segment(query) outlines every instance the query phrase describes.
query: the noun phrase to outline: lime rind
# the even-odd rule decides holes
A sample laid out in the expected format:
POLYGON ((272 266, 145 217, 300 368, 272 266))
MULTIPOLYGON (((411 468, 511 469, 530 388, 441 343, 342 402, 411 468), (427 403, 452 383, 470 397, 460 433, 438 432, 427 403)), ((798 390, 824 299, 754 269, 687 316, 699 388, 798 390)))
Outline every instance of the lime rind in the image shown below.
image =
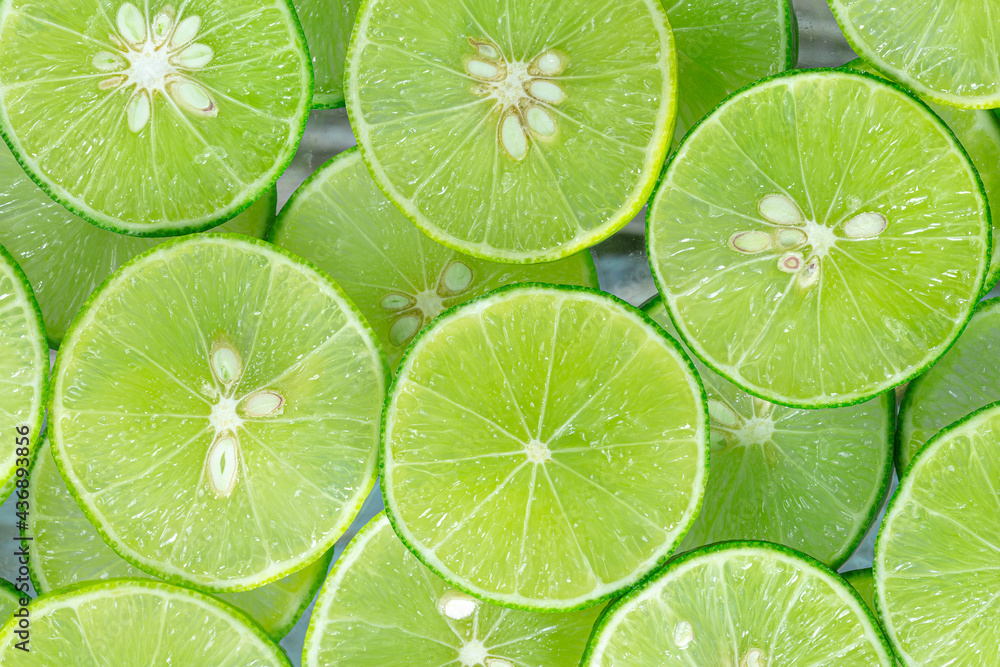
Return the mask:
POLYGON ((20 599, 31 597, 25 592, 21 592, 10 582, 5 579, 0 578, 0 624, 5 624, 12 615, 20 606, 20 599))
MULTIPOLYGON (((59 380, 72 350, 77 331, 85 326, 98 299, 109 286, 123 279, 148 257, 168 250, 174 246, 191 241, 191 238, 179 238, 166 241, 131 259, 105 280, 86 301, 69 327, 53 367, 49 398, 49 413, 55 426, 50 434, 53 456, 60 475, 68 482, 73 478, 71 470, 58 454, 61 437, 56 401, 60 392, 59 380)), ((341 520, 324 540, 318 540, 304 560, 274 571, 264 578, 255 578, 251 581, 222 585, 201 582, 198 586, 214 593, 235 593, 254 589, 286 577, 320 558, 329 551, 357 516, 375 484, 379 464, 374 454, 369 459, 364 475, 364 481, 359 486, 353 500, 345 503, 341 520)), ((354 318, 356 326, 366 334, 363 338, 378 366, 383 393, 392 379, 385 353, 376 343, 377 337, 361 313, 342 290, 327 274, 307 260, 265 241, 242 235, 203 233, 196 235, 198 239, 230 240, 263 248, 278 254, 285 260, 305 267, 317 273, 337 296, 343 313, 354 318)), ((169 584, 182 587, 191 587, 190 578, 181 570, 168 571, 154 564, 145 562, 116 541, 110 532, 87 505, 71 483, 67 483, 67 488, 80 508, 108 546, 129 564, 169 584)))
MULTIPOLYGON (((321 55, 313 43, 309 47, 314 78, 314 86, 312 100, 312 109, 336 109, 345 107, 345 75, 344 58, 340 58, 341 63, 337 62, 336 44, 333 53, 321 55), (330 69, 329 82, 323 69, 330 69), (336 75, 338 67, 341 71, 339 79, 336 75), (326 87, 327 83, 334 85, 333 89, 326 87)), ((329 26, 311 28, 307 29, 312 12, 323 13, 327 19, 338 25, 345 39, 345 52, 353 31, 353 22, 362 0, 291 0, 308 44, 310 35, 328 30, 329 26), (349 30, 343 31, 343 25, 338 24, 338 20, 350 17, 351 23, 349 30), (338 10, 343 13, 339 16, 335 15, 338 10)))
MULTIPOLYGON (((983 183, 967 152, 953 132, 924 101, 895 81, 859 71, 847 71, 836 68, 795 69, 759 80, 736 91, 692 127, 668 159, 656 188, 650 200, 650 212, 647 216, 645 246, 657 291, 661 296, 665 294, 662 278, 654 264, 652 250, 653 236, 651 232, 652 211, 661 189, 665 186, 667 173, 697 129, 720 110, 745 92, 768 82, 800 76, 807 76, 823 73, 843 73, 877 82, 890 87, 914 101, 940 124, 940 128, 951 141, 955 150, 963 156, 977 185, 977 190, 985 212, 987 221, 992 223, 992 214, 983 183)), ((882 393, 904 385, 922 374, 954 346, 964 331, 974 311, 974 302, 963 321, 950 340, 933 356, 926 359, 911 370, 874 391, 844 395, 833 401, 825 401, 820 404, 787 399, 780 396, 765 396, 762 390, 740 382, 724 373, 696 346, 692 345, 692 338, 679 323, 678 318, 668 305, 667 312, 686 348, 707 367, 748 393, 764 400, 787 407, 805 409, 819 409, 843 407, 864 402, 882 393)), ((977 294, 981 294, 992 257, 992 224, 986 224, 985 229, 985 243, 986 255, 978 273, 977 294)))
POLYGON ((685 351, 684 347, 644 312, 612 294, 583 287, 563 286, 538 283, 520 283, 499 288, 487 294, 445 310, 435 322, 444 322, 457 312, 514 291, 542 289, 582 293, 610 301, 637 317, 672 347, 676 359, 686 367, 693 381, 701 411, 697 427, 704 443, 702 450, 703 462, 698 471, 700 493, 695 494, 687 511, 685 524, 678 529, 673 547, 657 558, 653 564, 635 576, 633 580, 595 597, 567 604, 553 605, 532 604, 528 601, 506 600, 484 595, 482 591, 453 575, 445 568, 439 567, 416 546, 417 540, 408 533, 393 510, 394 506, 388 489, 386 461, 388 445, 387 429, 392 401, 398 386, 406 377, 404 371, 422 339, 433 333, 435 326, 429 326, 418 333, 405 353, 390 387, 383 407, 379 459, 379 484, 386 516, 393 530, 407 549, 430 570, 456 589, 495 605, 524 611, 565 613, 585 609, 618 597, 666 564, 672 557, 695 521, 703 505, 710 465, 708 436, 709 422, 706 391, 695 366, 685 351))

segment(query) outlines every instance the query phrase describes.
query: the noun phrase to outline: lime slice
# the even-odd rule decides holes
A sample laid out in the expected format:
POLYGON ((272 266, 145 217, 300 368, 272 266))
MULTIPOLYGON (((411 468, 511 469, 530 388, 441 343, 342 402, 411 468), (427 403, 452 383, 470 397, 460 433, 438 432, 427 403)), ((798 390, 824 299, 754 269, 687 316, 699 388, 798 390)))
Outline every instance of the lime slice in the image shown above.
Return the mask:
POLYGON ((889 646, 870 611, 838 575, 815 561, 785 548, 760 542, 729 542, 703 548, 677 558, 653 578, 609 606, 595 627, 582 667, 625 665, 636 667, 708 665, 754 667, 777 665, 892 665, 889 646))
POLYGON ((315 86, 313 97, 313 108, 332 108, 343 107, 345 102, 344 89, 345 59, 356 16, 363 0, 292 0, 308 44, 315 75, 315 86))
MULTIPOLYGON (((52 457, 49 443, 45 440, 32 467, 30 478, 33 500, 26 533, 34 538, 29 542, 31 579, 37 591, 43 593, 93 580, 121 578, 148 578, 147 574, 129 564, 108 547, 77 505, 62 479, 52 457)), ((258 623, 276 642, 284 637, 301 616, 315 595, 326 576, 333 553, 332 548, 325 556, 288 577, 247 592, 218 594, 219 598, 240 609, 258 623)))
POLYGON ((1000 613, 1000 517, 1000 404, 994 404, 973 414, 940 432, 917 454, 890 503, 877 539, 874 562, 875 598, 888 635, 905 665, 1000 665, 1000 613))
POLYGON ((20 600, 28 595, 18 591, 13 584, 4 579, 0 579, 0 623, 5 623, 20 606, 20 600))
MULTIPOLYGON (((784 407, 753 397, 696 361, 695 365, 707 392, 710 421, 711 474, 701 512, 679 548, 687 550, 719 541, 747 539, 768 541, 793 547, 836 569, 857 549, 876 516, 891 481, 895 402, 891 392, 863 404, 820 411, 784 407)), ((645 312, 672 336, 678 335, 658 297, 644 307, 645 312)))
POLYGON ((96 583, 40 597, 31 607, 30 653, 14 648, 21 639, 14 634, 15 621, 8 622, 0 632, 0 665, 50 667, 54 665, 233 665, 261 667, 291 667, 283 651, 266 637, 259 627, 235 609, 209 596, 190 590, 155 581, 121 579, 96 583))
POLYGON ((577 0, 567 3, 510 0, 506 2, 468 2, 464 0, 427 0, 414 12, 408 0, 368 0, 360 10, 346 64, 347 107, 352 126, 377 183, 406 215, 435 240, 466 254, 490 260, 520 263, 558 260, 597 243, 627 224, 646 202, 659 175, 672 132, 676 105, 676 66, 672 35, 659 0, 577 0))
MULTIPOLYGON (((993 110, 964 110, 945 105, 928 102, 931 109, 950 127, 965 149, 981 177, 990 206, 991 211, 1000 216, 1000 121, 993 110)), ((1000 279, 1000 253, 997 248, 1000 239, 994 229, 991 261, 989 271, 982 292, 984 297, 1000 279)), ((854 59, 844 67, 879 75, 879 71, 861 59, 854 59)))
POLYGON ((564 611, 591 606, 622 591, 663 562, 688 530, 701 502, 707 475, 707 415, 700 381, 680 347, 637 310, 605 294, 580 288, 524 285, 501 289, 445 313, 415 339, 402 363, 386 403, 382 449, 382 489, 386 509, 398 534, 422 561, 456 587, 496 604, 535 610, 564 611))
POLYGON ((532 281, 598 288, 597 272, 589 252, 585 251, 556 262, 532 265, 499 264, 464 255, 432 241, 395 208, 374 183, 356 148, 335 157, 306 181, 284 207, 268 239, 317 264, 343 288, 373 326, 393 368, 397 366, 405 350, 418 331, 446 309, 510 283, 532 281))
POLYGON ((763 77, 775 75, 795 66, 798 56, 798 31, 795 14, 788 0, 714 0, 710 2, 685 2, 681 0, 662 0, 675 36, 678 64, 678 109, 674 140, 679 141, 690 128, 733 92, 763 77))
MULTIPOLYGON (((58 348, 72 319, 88 297, 118 266, 157 244, 159 240, 138 238, 105 231, 84 221, 53 201, 28 178, 6 146, 0 144, 0 235, 0 241, 16 258, 32 285, 42 313, 49 345, 58 348)), ((261 237, 265 234, 274 218, 277 193, 273 188, 248 209, 216 230, 261 237)))
POLYGON ((493 606, 454 589, 428 571, 400 542, 383 513, 374 518, 355 538, 341 556, 317 600, 306 637, 302 663, 304 667, 371 667, 407 662, 403 656, 418 657, 421 665, 483 665, 491 667, 578 665, 600 607, 564 614, 539 614, 493 606))
POLYGON ((1000 399, 1000 299, 991 299, 980 304, 976 309, 966 329, 956 343, 932 368, 909 384, 900 406, 896 450, 896 466, 901 476, 907 469, 917 452, 940 430, 974 411, 1000 399))
POLYGON ((0 10, 0 129, 24 170, 55 200, 80 216, 108 230, 140 236, 167 236, 208 229, 236 215, 271 188, 292 158, 302 136, 311 99, 312 77, 306 46, 295 14, 287 0, 189 0, 177 4, 89 0, 2 0, 0 10))
POLYGON ((733 95, 687 136, 669 164, 648 216, 648 249, 654 276, 679 332, 706 365, 749 392, 774 403, 803 408, 836 407, 868 400, 919 374, 943 354, 962 331, 980 293, 989 263, 991 226, 987 200, 974 167, 948 127, 923 104, 894 85, 867 74, 832 70, 803 70, 773 78, 733 95))
POLYGON ((254 589, 295 572, 321 557, 349 525, 374 483, 380 411, 389 372, 368 326, 330 279, 301 260, 265 243, 237 235, 202 235, 161 245, 118 270, 91 298, 67 334, 55 364, 50 422, 53 454, 70 492, 109 545, 132 565, 161 578, 218 592, 254 589))
POLYGON ((0 457, 0 501, 5 500, 14 488, 17 468, 27 467, 40 436, 44 414, 49 372, 49 357, 41 315, 30 285, 16 262, 0 244, 0 397, 0 434, 6 434, 0 457))
POLYGON ((889 77, 902 83, 920 95, 934 101, 962 108, 991 108, 1000 106, 1000 34, 994 30, 994 24, 1000 16, 1000 10, 993 1, 949 3, 935 0, 901 0, 889 3, 879 0, 829 0, 830 7, 847 40, 855 51, 889 77))
POLYGON ((874 600, 874 582, 871 568, 865 568, 842 573, 843 578, 851 585, 872 612, 876 612, 874 600))

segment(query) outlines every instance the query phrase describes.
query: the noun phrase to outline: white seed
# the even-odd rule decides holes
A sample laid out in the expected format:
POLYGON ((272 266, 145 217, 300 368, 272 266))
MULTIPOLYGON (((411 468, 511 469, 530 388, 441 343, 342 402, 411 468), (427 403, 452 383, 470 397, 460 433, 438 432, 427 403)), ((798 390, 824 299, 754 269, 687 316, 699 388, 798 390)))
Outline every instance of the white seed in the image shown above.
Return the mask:
POLYGON ((127 77, 123 75, 117 75, 104 80, 99 83, 99 88, 102 90, 107 90, 119 87, 125 83, 127 79, 127 77))
POLYGON ((161 45, 169 35, 173 27, 174 13, 172 7, 167 7, 154 17, 151 25, 154 44, 157 46, 161 45))
POLYGON ((771 248, 773 241, 771 236, 763 231, 753 231, 741 232, 733 235, 730 240, 730 246, 740 252, 751 254, 759 253, 771 248))
POLYGON ((390 342, 398 346, 405 344, 419 329, 423 319, 414 315, 407 315, 396 320, 390 328, 389 336, 390 342))
POLYGON ((481 56, 489 60, 494 60, 500 58, 500 53, 497 48, 490 44, 484 43, 480 43, 478 46, 478 51, 481 56))
POLYGON ((244 402, 243 409, 246 415, 250 417, 263 417, 281 414, 285 401, 282 395, 276 392, 267 390, 263 390, 249 396, 244 402))
POLYGON ((444 272, 444 287, 450 292, 460 292, 468 288, 472 281, 472 269, 461 262, 452 262, 444 272))
POLYGON ((525 158, 528 149, 527 138, 521 125, 520 119, 513 113, 508 113, 501 122, 499 130, 500 140, 501 145, 506 153, 512 158, 519 161, 525 158))
POLYGON ((499 658, 495 658, 489 657, 485 659, 485 667, 514 667, 513 663, 506 660, 499 658))
POLYGON ((201 17, 196 15, 190 16, 179 22, 171 39, 171 48, 177 48, 183 46, 195 39, 200 30, 201 24, 201 17))
POLYGON ((139 91, 131 98, 126 107, 126 119, 129 130, 137 134, 141 132, 149 123, 151 116, 151 104, 148 94, 144 91, 139 91))
POLYGON ((480 604, 478 600, 466 594, 453 590, 448 590, 439 600, 437 606, 439 613, 453 620, 461 620, 467 618, 473 614, 480 604))
POLYGON ((184 81, 172 82, 168 88, 172 98, 177 104, 198 115, 209 117, 217 116, 218 110, 211 98, 201 86, 191 81, 184 81))
POLYGON ((797 204, 783 193, 764 196, 758 203, 758 211, 762 217, 770 222, 781 225, 794 225, 803 223, 804 218, 797 204))
POLYGON ((807 238, 806 234, 802 230, 789 228, 790 229, 783 229, 778 232, 778 242, 782 247, 787 248, 795 247, 806 242, 807 238))
POLYGON ((709 399, 708 404, 709 414, 711 421, 722 426, 732 428, 737 426, 740 420, 738 415, 728 406, 721 402, 713 399, 709 399))
POLYGON ((541 101, 553 104, 558 104, 565 100, 566 96, 565 92, 556 84, 552 82, 544 80, 533 80, 529 86, 529 92, 537 99, 541 101))
POLYGON ((235 349, 224 343, 217 343, 216 348, 212 353, 210 359, 211 370, 218 381, 227 386, 238 380, 242 373, 242 364, 239 356, 235 349))
POLYGON ((885 216, 879 213, 873 212, 866 212, 857 215, 847 222, 843 228, 843 232, 846 237, 850 239, 871 239, 876 238, 887 228, 887 220, 885 216))
POLYGON ((546 51, 537 58, 535 65, 539 72, 544 75, 551 76, 561 73, 564 69, 564 65, 561 57, 556 53, 552 51, 546 51))
POLYGON ((381 302, 382 307, 389 311, 394 311, 403 309, 411 305, 412 301, 407 297, 400 294, 388 294, 381 302))
POLYGON ((126 2, 119 9, 117 16, 117 27, 120 34, 128 43, 135 45, 140 44, 146 40, 146 21, 144 16, 140 10, 132 3, 126 2))
POLYGON ((767 665, 763 655, 763 652, 759 649, 754 648, 748 651, 743 657, 740 662, 740 667, 764 667, 767 665))
POLYGON ((820 277, 821 271, 820 259, 817 257, 812 257, 807 261, 805 266, 799 274, 798 279, 799 286, 804 289, 808 288, 817 283, 820 277))
POLYGON ((100 71, 105 72, 117 71, 122 68, 124 63, 119 56, 107 51, 99 51, 94 57, 92 61, 94 66, 100 71))
POLYGON ((762 418, 769 417, 773 412, 775 405, 761 398, 754 396, 752 399, 752 403, 755 417, 762 418))
POLYGON ((209 450, 206 463, 207 471, 207 478, 213 491, 220 496, 229 496, 233 489, 237 479, 239 467, 239 442, 232 433, 225 433, 216 440, 209 450))
POLYGON ((674 633, 674 640, 676 645, 683 650, 687 648, 694 640, 694 633, 692 625, 685 621, 681 621, 675 626, 674 633))
POLYGON ((467 64, 467 69, 470 74, 475 77, 482 80, 493 80, 498 78, 500 71, 498 67, 490 63, 478 60, 470 60, 467 64))
POLYGON ((549 137, 555 134, 556 130, 555 122, 546 110, 540 107, 532 106, 527 110, 526 115, 527 123, 531 130, 540 135, 545 137, 549 137))
POLYGON ((795 273, 801 269, 804 259, 800 253, 795 252, 785 253, 779 260, 778 265, 779 270, 789 273, 795 273))
POLYGON ((214 51, 208 45, 197 43, 193 43, 182 51, 174 58, 181 66, 192 69, 197 69, 203 67, 209 63, 214 56, 214 51))

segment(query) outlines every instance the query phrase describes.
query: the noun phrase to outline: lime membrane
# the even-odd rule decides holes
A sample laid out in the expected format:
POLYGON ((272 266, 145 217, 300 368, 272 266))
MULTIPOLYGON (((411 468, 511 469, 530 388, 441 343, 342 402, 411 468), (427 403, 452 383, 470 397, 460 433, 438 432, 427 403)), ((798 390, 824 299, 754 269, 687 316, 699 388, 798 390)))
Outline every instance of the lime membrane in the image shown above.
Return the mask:
POLYGON ((697 513, 705 488, 708 458, 706 400, 694 369, 678 345, 639 311, 606 294, 580 288, 522 285, 496 291, 445 313, 415 339, 400 367, 385 407, 381 464, 383 499, 396 532, 418 558, 455 587, 495 604, 541 611, 566 611, 590 606, 616 595, 662 563, 680 542, 697 513))
POLYGON ((432 573, 401 544, 383 513, 374 518, 356 537, 340 557, 318 598, 306 638, 302 661, 303 667, 378 667, 399 662, 405 656, 419 656, 420 665, 483 665, 490 667, 577 665, 601 607, 563 614, 540 614, 492 606, 453 588, 432 573))
POLYGON ((688 134, 674 155, 651 205, 647 223, 649 262, 668 311, 689 348, 712 369, 750 393, 774 403, 801 408, 833 407, 866 401, 918 375, 943 354, 962 331, 980 294, 990 261, 991 225, 988 203, 975 168, 948 127, 921 102, 897 86, 867 74, 834 70, 801 70, 766 80, 732 96, 688 134))
POLYGON ((336 285, 317 269, 269 244, 238 235, 201 235, 161 245, 120 268, 93 296, 72 325, 56 360, 50 421, 53 455, 69 490, 103 539, 131 564, 162 579, 220 593, 254 589, 291 574, 320 558, 351 523, 374 482, 381 407, 389 371, 370 329, 336 285))
POLYGON ((233 217, 269 191, 293 157, 304 130, 312 95, 312 70, 299 23, 288 0, 146 0, 137 4, 126 0, 2 0, 0 12, 0 130, 23 169, 50 196, 71 211, 104 229, 139 236, 169 236, 209 229, 233 217))
POLYGON ((283 208, 267 239, 315 263, 342 287, 375 330, 394 370, 408 345, 423 327, 445 310, 507 284, 519 282, 537 282, 598 287, 597 272, 589 252, 584 251, 563 260, 535 265, 500 264, 465 255, 432 241, 391 204, 372 179, 357 149, 352 149, 333 158, 306 181, 283 208))
POLYGON ((343 107, 345 103, 344 86, 345 59, 356 16, 363 0, 292 0, 308 44, 315 76, 313 108, 332 108, 343 107))
POLYGON ((495 261, 526 263, 561 259, 597 243, 626 225, 646 203, 660 172, 671 137, 676 109, 676 63, 672 33, 659 0, 575 0, 571 2, 428 0, 415 12, 408 0, 368 0, 360 10, 347 59, 347 110, 366 162, 386 195, 420 228, 437 241, 466 254, 495 261))

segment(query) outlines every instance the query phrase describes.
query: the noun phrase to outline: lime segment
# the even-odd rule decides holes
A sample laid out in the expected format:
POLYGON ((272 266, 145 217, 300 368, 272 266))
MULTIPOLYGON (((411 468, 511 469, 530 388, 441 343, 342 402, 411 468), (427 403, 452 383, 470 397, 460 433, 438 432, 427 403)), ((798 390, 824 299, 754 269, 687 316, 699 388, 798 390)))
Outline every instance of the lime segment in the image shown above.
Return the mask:
POLYGON ((417 337, 403 361, 386 405, 382 453, 382 489, 388 514, 401 538, 425 564, 456 586, 493 603, 536 610, 561 611, 590 606, 625 589, 662 562, 680 541, 697 512, 706 483, 707 433, 703 392, 692 367, 676 343, 637 311, 604 294, 584 289, 528 285, 502 289, 443 314, 417 337))
POLYGON ((591 255, 586 251, 555 262, 533 265, 500 264, 467 256, 432 241, 390 203, 372 179, 356 148, 335 157, 303 184, 282 211, 269 236, 269 240, 317 264, 343 288, 373 326, 393 368, 397 366, 410 340, 442 311, 509 283, 530 281, 598 287, 597 275, 591 255))
POLYGON ((774 403, 803 408, 831 407, 865 401, 917 375, 942 355, 962 331, 979 295, 989 265, 991 225, 987 201, 974 167, 948 127, 923 104, 892 84, 866 74, 832 70, 802 70, 767 80, 732 96, 690 133, 674 155, 652 204, 647 224, 650 262, 661 294, 682 337, 705 364, 747 391, 774 403), (843 120, 831 127, 830 116, 843 120))
POLYGON ((4 579, 0 579, 0 622, 5 623, 20 606, 20 600, 24 597, 28 597, 26 593, 19 592, 11 583, 4 579))
POLYGON ((377 183, 403 212, 432 238, 463 253, 487 259, 517 263, 547 261, 564 257, 597 243, 627 224, 646 202, 660 172, 675 118, 676 67, 672 35, 659 0, 576 0, 572 2, 428 0, 413 12, 407 0, 370 0, 361 7, 347 61, 347 108, 356 136, 377 183))
POLYGON ((234 216, 270 189, 296 152, 311 101, 312 74, 301 29, 288 0, 190 0, 182 3, 85 0, 69 3, 58 0, 2 0, 0 14, 0 130, 30 177, 64 207, 107 230, 142 236, 168 236, 208 229, 234 216))
POLYGON ((313 95, 313 108, 330 108, 343 107, 345 102, 344 89, 345 58, 356 16, 362 0, 292 0, 309 46, 315 77, 315 89, 313 95))
POLYGON ((349 525, 374 482, 380 410, 387 380, 386 364, 368 327, 328 276, 271 245, 236 235, 202 235, 161 245, 120 269, 91 299, 72 326, 57 357, 51 417, 53 455, 70 490, 104 540, 133 565, 160 578, 210 590, 231 592, 260 587, 300 569, 321 557, 349 525))
POLYGON ((446 585, 409 552, 393 532, 385 515, 379 515, 355 537, 338 561, 318 599, 308 630, 302 661, 304 667, 378 667, 399 662, 406 656, 420 656, 420 665, 472 665, 541 667, 578 664, 600 607, 564 614, 541 614, 501 608, 480 601, 446 585))

